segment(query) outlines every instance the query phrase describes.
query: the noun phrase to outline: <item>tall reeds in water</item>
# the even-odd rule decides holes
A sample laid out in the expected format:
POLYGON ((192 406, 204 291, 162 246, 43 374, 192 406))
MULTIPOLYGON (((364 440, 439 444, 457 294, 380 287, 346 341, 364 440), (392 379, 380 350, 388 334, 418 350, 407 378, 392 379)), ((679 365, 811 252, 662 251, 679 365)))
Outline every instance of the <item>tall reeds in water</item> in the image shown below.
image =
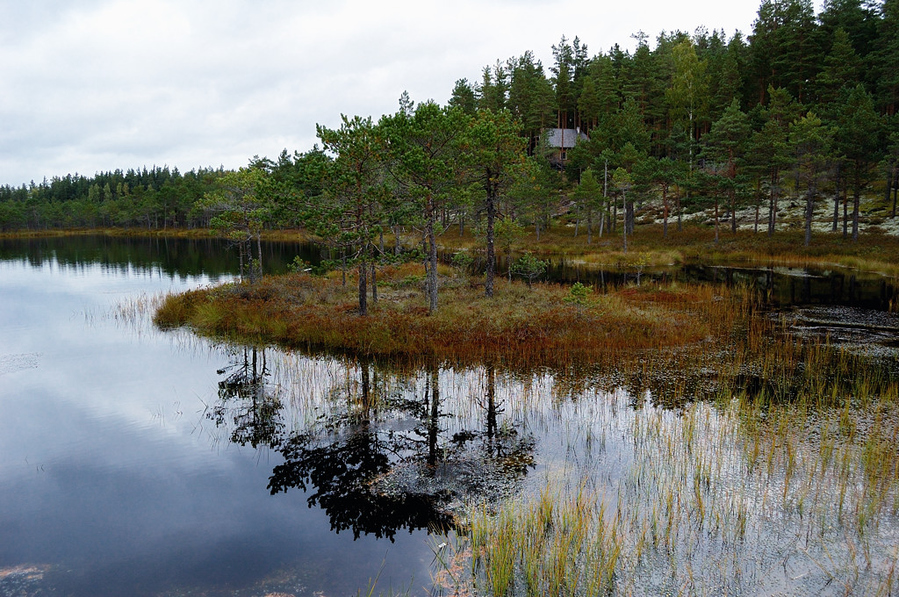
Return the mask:
POLYGON ((469 575, 442 589, 488 595, 705 595, 792 594, 889 595, 896 590, 895 570, 899 552, 899 458, 899 389, 894 359, 880 360, 850 349, 792 338, 775 316, 759 315, 737 332, 738 342, 701 345, 674 355, 624 363, 635 370, 619 377, 655 378, 693 371, 709 380, 707 385, 686 383, 660 386, 673 394, 690 387, 686 395, 597 391, 562 380, 578 406, 591 401, 611 403, 597 416, 565 419, 570 428, 569 449, 591 466, 572 467, 564 482, 553 481, 541 492, 500 505, 476 505, 465 520, 464 533, 455 543, 455 559, 467 562, 469 575), (612 452, 586 459, 587 437, 617 438, 623 443, 612 465, 612 452))

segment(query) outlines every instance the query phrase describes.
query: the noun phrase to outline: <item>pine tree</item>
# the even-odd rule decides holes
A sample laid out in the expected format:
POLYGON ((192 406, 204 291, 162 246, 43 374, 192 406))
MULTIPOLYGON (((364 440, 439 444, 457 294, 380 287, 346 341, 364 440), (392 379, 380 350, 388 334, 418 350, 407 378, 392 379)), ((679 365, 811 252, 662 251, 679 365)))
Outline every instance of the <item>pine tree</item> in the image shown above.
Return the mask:
POLYGON ((459 109, 466 114, 473 115, 477 109, 477 97, 474 89, 467 79, 463 79, 456 80, 448 105, 459 109))
POLYGON ((872 9, 870 4, 861 0, 825 0, 821 11, 818 16, 819 24, 817 35, 823 53, 827 53, 830 49, 830 40, 833 40, 837 30, 841 29, 846 33, 850 44, 857 55, 863 57, 868 55, 873 49, 873 44, 877 36, 877 16, 876 11, 872 9))
POLYGON ((579 216, 584 218, 586 222, 587 232, 587 243, 589 246, 592 242, 592 227, 595 214, 601 213, 603 196, 602 195, 602 188, 596 180, 593 170, 588 168, 581 175, 580 181, 573 195, 579 216))
POLYGON ((852 236, 853 240, 858 240, 860 200, 862 192, 873 176, 873 166, 880 161, 882 122, 874 107, 873 98, 865 90, 862 84, 858 84, 845 97, 840 107, 836 133, 836 148, 842 159, 843 167, 846 171, 848 180, 851 184, 853 193, 852 236))
POLYGON ((821 61, 820 51, 815 42, 816 25, 811 0, 763 0, 753 27, 750 49, 752 75, 755 80, 758 103, 765 104, 767 88, 771 87, 787 89, 800 103, 805 101, 807 82, 815 79, 817 66, 821 61))
POLYGON ((386 141, 386 156, 389 161, 388 170, 402 190, 416 206, 420 221, 424 222, 426 252, 428 310, 433 313, 438 309, 437 245, 436 241, 438 218, 450 198, 452 189, 458 185, 460 164, 458 143, 465 129, 468 117, 458 109, 443 108, 430 101, 418 105, 412 114, 401 111, 391 116, 384 116, 379 123, 386 141))
POLYGON ((486 271, 485 292, 486 296, 493 296, 495 267, 494 236, 494 228, 501 197, 514 181, 514 168, 525 159, 525 140, 520 135, 520 125, 508 110, 498 113, 482 109, 474 118, 469 120, 467 126, 458 143, 460 152, 459 157, 469 179, 483 189, 484 195, 483 207, 486 214, 486 271))
POLYGON ((881 7, 881 18, 878 24, 878 34, 871 56, 872 71, 875 78, 874 88, 877 95, 877 103, 881 110, 890 116, 899 112, 899 0, 884 0, 881 7))
POLYGON ((552 69, 553 76, 552 81, 554 87, 557 110, 557 128, 569 128, 569 119, 574 119, 576 100, 573 86, 574 52, 564 35, 558 46, 554 45, 552 47, 554 62, 552 69))
MULTIPOLYGON (((375 238, 380 234, 383 219, 382 207, 387 191, 384 181, 383 156, 384 140, 382 131, 368 118, 342 116, 341 127, 333 130, 319 125, 316 130, 325 150, 337 155, 328 165, 325 178, 327 191, 326 201, 307 200, 303 219, 317 234, 355 259, 358 269, 358 294, 359 316, 366 316, 368 311, 367 296, 369 266, 373 264, 375 238)), ((408 94, 404 94, 399 113, 411 108, 408 94)))
MULTIPOLYGON (((736 98, 725 111, 721 118, 714 123, 710 131, 703 139, 704 147, 702 153, 706 170, 719 179, 717 186, 725 191, 730 204, 732 232, 736 233, 737 228, 736 215, 736 189, 738 165, 742 160, 750 130, 747 115, 740 110, 736 98)), ((717 241, 718 219, 718 194, 715 193, 715 224, 717 241)))
POLYGON ((521 122, 525 133, 529 139, 529 150, 533 151, 543 129, 555 121, 555 98, 551 83, 547 80, 541 62, 535 61, 532 52, 527 52, 520 57, 508 60, 508 68, 511 74, 511 81, 508 97, 508 108, 521 122))
POLYGON ((598 123, 602 109, 602 105, 592 76, 586 75, 582 85, 581 93, 578 99, 578 110, 580 114, 584 132, 589 133, 590 129, 594 128, 598 123))
POLYGON ((504 65, 498 61, 492 69, 488 66, 483 69, 479 100, 478 105, 478 109, 488 109, 496 112, 500 111, 506 107, 508 91, 508 74, 504 65))
POLYGON ((818 102, 822 109, 822 114, 828 114, 834 107, 844 90, 855 86, 861 72, 863 72, 861 60, 853 48, 848 35, 844 29, 838 27, 833 34, 833 42, 830 50, 825 59, 824 65, 816 81, 818 102))
POLYGON ((809 246, 811 240, 812 224, 815 203, 818 197, 823 181, 827 174, 831 155, 832 133, 812 111, 793 123, 790 130, 790 141, 796 156, 795 168, 797 169, 797 177, 805 183, 806 200, 805 219, 805 246, 809 246))
POLYGON ((699 59, 692 41, 687 39, 673 47, 672 56, 674 69, 670 85, 666 91, 665 96, 669 106, 670 119, 675 127, 682 129, 687 142, 687 161, 692 165, 694 157, 694 143, 697 135, 696 126, 703 104, 707 99, 708 84, 705 74, 707 64, 699 59))
POLYGON ((797 110, 793 99, 786 90, 771 87, 768 91, 771 100, 767 108, 761 110, 763 121, 762 127, 751 136, 747 152, 749 159, 749 167, 753 172, 760 187, 763 181, 767 184, 769 201, 768 216, 768 234, 773 236, 776 226, 779 199, 782 189, 782 173, 792 162, 792 152, 789 142, 789 124, 795 119, 797 110))

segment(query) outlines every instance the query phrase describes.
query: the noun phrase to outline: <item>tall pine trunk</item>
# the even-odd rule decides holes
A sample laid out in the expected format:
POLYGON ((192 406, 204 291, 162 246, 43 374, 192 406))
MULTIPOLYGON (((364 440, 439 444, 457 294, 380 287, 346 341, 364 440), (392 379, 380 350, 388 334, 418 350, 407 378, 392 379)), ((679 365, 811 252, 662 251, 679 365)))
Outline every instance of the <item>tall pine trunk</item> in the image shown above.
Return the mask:
POLYGON ((663 238, 667 238, 668 234, 668 227, 669 205, 667 192, 668 190, 668 184, 666 183, 662 185, 663 213, 663 238))
POLYGON ((428 297, 428 307, 429 313, 437 312, 438 302, 437 249, 435 232, 436 222, 436 211, 433 201, 433 195, 429 194, 427 201, 428 205, 428 217, 426 233, 428 245, 428 270, 427 275, 428 297))
POLYGON ((736 235, 737 229, 736 204, 736 194, 735 189, 731 188, 729 189, 731 208, 731 225, 732 233, 736 235))
POLYGON ((778 205, 778 191, 777 187, 778 183, 778 176, 775 171, 771 176, 771 185, 769 201, 768 228, 768 237, 773 236, 776 228, 776 221, 778 205))
POLYGON ((365 257, 365 249, 363 249, 363 253, 360 257, 360 261, 358 267, 358 290, 359 312, 360 316, 367 316, 367 271, 368 265, 365 257))
POLYGON ((807 198, 805 220, 805 236, 804 243, 807 248, 810 245, 811 237, 812 220, 814 208, 814 193, 810 188, 807 195, 807 198))
POLYGON ((488 188, 488 193, 486 201, 487 215, 486 238, 486 262, 485 295, 488 297, 492 297, 494 293, 494 282, 496 262, 495 259, 495 240, 494 236, 496 211, 495 190, 488 188))

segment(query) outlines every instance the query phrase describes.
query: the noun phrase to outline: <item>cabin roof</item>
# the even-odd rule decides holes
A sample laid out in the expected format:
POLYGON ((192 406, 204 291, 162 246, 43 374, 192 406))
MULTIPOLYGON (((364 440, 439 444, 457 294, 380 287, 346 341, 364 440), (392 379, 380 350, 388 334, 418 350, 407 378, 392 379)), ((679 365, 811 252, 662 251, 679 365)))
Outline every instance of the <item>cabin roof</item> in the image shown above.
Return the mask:
POLYGON ((581 140, 589 140, 588 136, 578 129, 566 128, 552 128, 546 130, 547 136, 547 144, 551 147, 566 149, 574 147, 577 142, 581 140))

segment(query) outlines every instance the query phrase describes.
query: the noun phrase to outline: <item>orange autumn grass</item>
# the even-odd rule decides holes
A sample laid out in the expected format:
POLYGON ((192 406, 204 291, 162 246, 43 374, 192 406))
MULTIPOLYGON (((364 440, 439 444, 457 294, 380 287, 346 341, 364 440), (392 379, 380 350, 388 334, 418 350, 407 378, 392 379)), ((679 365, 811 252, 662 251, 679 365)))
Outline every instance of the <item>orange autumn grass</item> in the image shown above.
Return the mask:
POLYGON ((450 276, 442 269, 439 311, 428 316, 421 286, 420 265, 385 268, 379 275, 379 302, 370 305, 367 317, 358 316, 355 283, 351 278, 344 287, 338 277, 320 278, 300 273, 266 278, 255 285, 231 284, 167 297, 153 319, 161 328, 186 325, 203 335, 257 343, 268 343, 314 350, 347 352, 359 355, 434 359, 453 364, 471 364, 491 360, 509 367, 534 366, 558 367, 580 362, 596 362, 627 351, 682 345, 729 331, 750 305, 746 293, 705 286, 675 284, 634 286, 603 294, 590 291, 580 302, 572 301, 571 287, 551 284, 535 284, 532 290, 522 283, 498 280, 495 296, 489 299, 468 277, 450 276))

